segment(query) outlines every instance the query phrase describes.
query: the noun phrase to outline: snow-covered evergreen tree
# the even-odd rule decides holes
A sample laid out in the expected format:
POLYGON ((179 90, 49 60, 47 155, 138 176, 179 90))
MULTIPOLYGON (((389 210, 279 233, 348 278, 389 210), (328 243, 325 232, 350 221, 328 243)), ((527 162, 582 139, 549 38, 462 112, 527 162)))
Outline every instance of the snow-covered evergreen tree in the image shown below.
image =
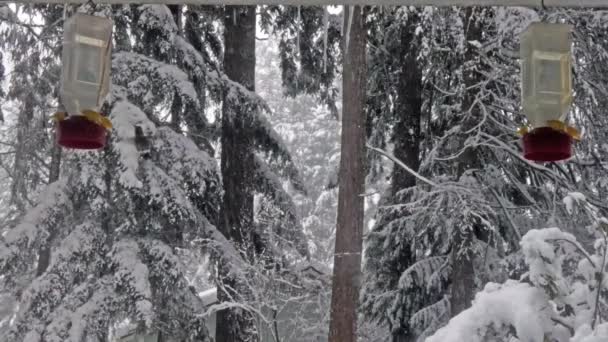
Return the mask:
POLYGON ((280 63, 278 46, 271 35, 266 41, 259 41, 257 46, 259 62, 256 71, 256 90, 267 102, 273 113, 268 119, 283 139, 294 157, 299 169, 306 189, 305 194, 289 189, 297 207, 298 214, 308 239, 311 259, 326 266, 330 265, 334 241, 335 217, 337 201, 334 176, 339 159, 339 122, 332 116, 328 106, 320 105, 314 96, 305 94, 294 97, 285 96, 281 85, 275 81, 280 78, 280 63))
MULTIPOLYGON (((181 255, 190 250, 200 250, 203 246, 202 239, 211 237, 216 241, 223 240, 213 226, 221 189, 215 160, 188 138, 168 126, 168 112, 173 119, 196 111, 204 120, 204 106, 197 94, 206 90, 194 88, 186 73, 168 59, 162 60, 161 54, 180 41, 172 17, 167 17, 165 6, 143 6, 135 8, 96 6, 97 15, 128 15, 130 11, 137 12, 129 28, 134 36, 143 31, 160 32, 153 43, 161 49, 153 52, 138 38, 132 49, 117 50, 113 57, 113 85, 107 108, 114 125, 108 147, 100 152, 66 153, 61 178, 50 185, 38 202, 6 235, 2 249, 2 271, 6 282, 20 294, 19 304, 9 335, 9 340, 81 341, 86 336, 106 340, 116 324, 129 321, 143 329, 186 340, 204 340, 207 335, 200 313, 201 307, 195 289, 190 287, 181 255), (33 273, 40 260, 38 250, 49 247, 51 258, 46 268, 33 273), (190 112, 170 105, 179 100, 190 112)), ((63 12, 61 7, 49 6, 33 12, 48 19, 49 13, 63 12)), ((33 70, 24 70, 30 79, 39 79, 33 70)), ((179 52, 187 51, 189 44, 183 43, 179 52)), ((50 110, 39 105, 34 108, 41 112, 50 110)), ((18 85, 19 79, 13 77, 12 82, 18 85)))
MULTIPOLYGON (((541 165, 524 161, 515 130, 525 122, 519 106, 519 35, 532 20, 565 21, 575 25, 574 57, 576 74, 574 83, 581 84, 568 122, 583 122, 596 115, 591 113, 598 90, 584 83, 594 75, 586 61, 592 59, 601 64, 602 57, 596 52, 603 43, 583 43, 594 40, 584 26, 601 27, 598 13, 591 17, 587 11, 537 11, 520 8, 491 8, 445 9, 427 8, 421 12, 422 22, 413 30, 422 37, 419 58, 424 78, 421 160, 415 187, 401 190, 401 204, 383 206, 382 217, 392 217, 368 236, 364 308, 370 317, 378 320, 393 330, 408 326, 414 336, 404 337, 405 341, 421 340, 469 305, 475 289, 481 289, 487 281, 503 281, 507 277, 519 277, 521 271, 519 239, 529 230, 547 223, 561 225, 582 241, 589 241, 588 232, 574 229, 576 221, 590 225, 590 219, 578 212, 574 221, 561 199, 580 192, 600 209, 602 192, 586 185, 597 181, 591 168, 599 171, 601 163, 587 163, 582 168, 580 160, 588 160, 590 151, 585 143, 575 146, 577 157, 565 164, 541 165), (405 264, 402 255, 414 256, 405 264)), ((391 51, 383 45, 377 49, 391 51)), ((592 145, 595 138, 587 137, 592 145)))
MULTIPOLYGON (((11 339, 77 340, 83 336, 106 338, 114 326, 129 321, 142 329, 181 339, 204 339, 206 335, 196 288, 191 286, 192 265, 184 264, 184 260, 201 260, 202 256, 211 252, 229 265, 231 273, 243 277, 257 270, 244 256, 250 255, 228 241, 214 226, 218 221, 222 188, 213 149, 218 127, 208 121, 207 115, 223 101, 246 107, 244 122, 256 156, 255 178, 262 181, 246 191, 265 195, 268 210, 281 210, 283 219, 274 224, 263 224, 251 231, 265 238, 265 259, 297 258, 308 251, 291 198, 283 189, 280 178, 290 180, 295 189, 303 190, 298 173, 285 146, 262 114, 268 108, 258 96, 225 76, 221 70, 221 46, 216 25, 220 11, 208 7, 147 5, 139 6, 106 6, 89 4, 80 9, 113 18, 115 24, 112 91, 105 108, 114 125, 108 147, 101 152, 64 154, 60 179, 53 182, 40 198, 35 196, 41 187, 34 177, 12 177, 14 184, 28 184, 19 194, 31 196, 29 205, 21 208, 26 217, 15 216, 17 224, 6 233, 2 250, 3 283, 21 298, 10 333, 11 339), (51 256, 42 263, 42 251, 51 256), (62 290, 48 295, 57 286, 62 290)), ((49 96, 31 96, 33 109, 44 125, 56 101, 63 6, 19 7, 26 16, 43 18, 47 36, 39 37, 40 25, 15 19, 2 33, 12 39, 5 43, 19 46, 23 55, 48 56, 40 62, 18 58, 18 52, 9 56, 36 68, 19 67, 9 79, 12 88, 38 92, 49 96), (42 84, 28 86, 19 77, 42 84), (46 71, 56 77, 47 80, 46 71), (36 44, 22 44, 28 39, 36 44)), ((42 160, 48 168, 51 136, 49 126, 30 135, 47 140, 48 149, 30 149, 33 161, 42 160)), ((9 94, 12 101, 29 100, 26 92, 16 90, 9 94)), ((41 167, 23 166, 35 176, 41 167)), ((235 305, 252 299, 234 297, 235 305)), ((19 122, 19 129, 29 127, 19 122)), ((68 15, 77 8, 68 8, 68 15)))
MULTIPOLYGON (((417 171, 420 161, 421 130, 422 98, 423 94, 421 52, 420 43, 422 26, 421 11, 398 7, 391 9, 376 8, 370 12, 371 22, 368 41, 371 61, 368 67, 368 86, 369 90, 368 105, 368 143, 373 146, 384 149, 391 145, 393 154, 413 170, 417 171)), ((395 310, 401 312, 400 316, 408 316, 420 309, 422 304, 419 294, 411 291, 405 294, 408 298, 390 309, 391 315, 385 315, 376 309, 383 301, 371 295, 374 286, 391 287, 398 278, 393 278, 388 284, 368 282, 364 292, 362 307, 365 315, 383 324, 388 323, 390 332, 395 339, 408 337, 412 333, 407 321, 396 320, 386 317, 394 314, 395 310)), ((402 248, 394 255, 391 263, 385 264, 378 263, 384 258, 375 254, 384 252, 384 248, 375 246, 377 232, 384 230, 387 225, 398 226, 392 221, 402 216, 408 209, 385 210, 381 208, 376 217, 376 221, 369 239, 366 268, 373 269, 378 273, 386 272, 397 274, 406 270, 415 260, 416 248, 402 248)), ((416 185, 416 177, 402 168, 395 166, 390 174, 390 187, 383 196, 382 205, 388 207, 408 200, 410 194, 400 192, 416 185)), ((386 174, 381 155, 370 149, 368 157, 370 161, 369 180, 375 182, 386 174)), ((412 244, 412 236, 404 235, 399 243, 404 246, 412 244)))
POLYGON ((308 247, 291 197, 282 186, 281 178, 290 182, 297 191, 304 191, 299 173, 283 141, 273 129, 265 116, 270 110, 255 94, 255 62, 256 6, 225 6, 223 15, 224 43, 223 69, 226 74, 227 84, 223 89, 222 115, 220 128, 221 158, 221 167, 224 190, 219 222, 222 233, 236 245, 249 266, 243 273, 237 274, 230 270, 232 266, 220 260, 216 277, 219 289, 218 298, 228 308, 218 313, 216 335, 218 341, 255 341, 257 337, 253 322, 254 311, 242 310, 242 304, 256 299, 257 281, 265 283, 264 278, 270 270, 282 270, 292 261, 308 256, 308 247), (260 198, 261 208, 275 216, 273 221, 263 220, 255 221, 254 200, 256 195, 260 198), (239 309, 232 308, 234 303, 239 309))
POLYGON ((338 116, 337 100, 338 92, 335 81, 340 69, 342 28, 342 16, 330 14, 326 6, 264 6, 259 22, 263 30, 279 39, 279 51, 281 78, 285 94, 292 97, 302 94, 313 95, 326 105, 334 116, 338 116))
POLYGON ((48 159, 53 144, 49 134, 50 126, 48 118, 48 109, 57 106, 57 87, 59 76, 59 67, 57 57, 59 52, 56 19, 61 16, 61 11, 48 10, 45 22, 49 24, 45 35, 40 35, 35 29, 39 30, 40 24, 34 21, 31 16, 35 9, 27 6, 16 6, 12 8, 4 4, 0 9, 0 22, 4 24, 0 27, 1 45, 5 53, 4 58, 10 65, 9 76, 5 78, 1 88, 5 86, 7 90, 3 98, 18 110, 16 117, 8 118, 6 134, 11 136, 3 143, 10 148, 11 153, 2 154, 1 163, 4 170, 8 171, 11 179, 9 207, 5 208, 5 218, 10 221, 21 217, 36 200, 38 189, 48 181, 49 173, 48 159), (19 15, 30 16, 30 20, 22 21, 18 19, 19 15))

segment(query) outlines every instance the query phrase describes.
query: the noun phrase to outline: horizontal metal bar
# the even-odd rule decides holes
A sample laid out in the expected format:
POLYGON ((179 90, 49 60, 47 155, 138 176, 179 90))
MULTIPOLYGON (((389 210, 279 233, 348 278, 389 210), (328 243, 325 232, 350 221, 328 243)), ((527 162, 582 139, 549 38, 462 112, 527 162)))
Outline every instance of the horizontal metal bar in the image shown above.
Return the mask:
MULTIPOLYGON (((541 7, 598 8, 608 8, 608 0, 543 0, 520 0, 94 0, 93 2, 101 4, 183 4, 210 5, 298 5, 302 6, 323 5, 376 5, 397 6, 399 5, 420 7, 425 6, 448 7, 455 6, 459 7, 480 6, 502 6, 541 7)), ((89 2, 89 0, 0 0, 0 3, 34 3, 63 4, 67 3, 74 4, 83 4, 89 2)))

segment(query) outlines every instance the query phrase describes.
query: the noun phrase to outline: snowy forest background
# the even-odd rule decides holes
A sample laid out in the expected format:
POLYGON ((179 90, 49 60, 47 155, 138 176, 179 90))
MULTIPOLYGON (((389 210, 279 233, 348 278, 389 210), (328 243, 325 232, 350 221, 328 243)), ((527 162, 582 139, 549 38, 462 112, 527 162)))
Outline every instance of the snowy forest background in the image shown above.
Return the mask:
MULTIPOLYGON (((350 27, 340 8, 268 6, 253 7, 170 5, 111 6, 91 3, 83 6, 0 4, 0 303, 0 341, 118 341, 128 330, 160 341, 327 341, 330 316, 331 276, 336 221, 343 49, 350 27), (97 152, 62 151, 55 143, 51 114, 57 111, 63 20, 77 10, 113 19, 112 89, 103 108, 114 124, 107 147, 97 152), (217 288, 217 300, 207 298, 217 288)), ((608 242, 608 11, 571 9, 367 7, 365 14, 367 35, 366 162, 365 227, 359 318, 359 341, 411 342, 415 341, 596 342, 608 340, 606 259, 608 242), (567 121, 584 132, 572 159, 562 163, 536 164, 523 159, 516 129, 526 123, 520 107, 519 33, 531 22, 539 20, 572 24, 575 101, 567 121)))

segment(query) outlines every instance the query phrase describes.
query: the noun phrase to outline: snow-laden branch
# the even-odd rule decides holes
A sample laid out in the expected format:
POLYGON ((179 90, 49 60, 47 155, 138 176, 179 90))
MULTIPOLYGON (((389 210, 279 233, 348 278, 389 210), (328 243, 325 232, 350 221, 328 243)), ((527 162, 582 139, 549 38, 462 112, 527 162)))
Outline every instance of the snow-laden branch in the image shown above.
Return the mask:
POLYGON ((379 148, 374 147, 370 145, 367 145, 367 148, 372 150, 380 154, 389 159, 395 163, 420 180, 429 185, 433 187, 437 187, 438 185, 429 179, 421 175, 417 172, 409 167, 404 163, 389 153, 379 148))

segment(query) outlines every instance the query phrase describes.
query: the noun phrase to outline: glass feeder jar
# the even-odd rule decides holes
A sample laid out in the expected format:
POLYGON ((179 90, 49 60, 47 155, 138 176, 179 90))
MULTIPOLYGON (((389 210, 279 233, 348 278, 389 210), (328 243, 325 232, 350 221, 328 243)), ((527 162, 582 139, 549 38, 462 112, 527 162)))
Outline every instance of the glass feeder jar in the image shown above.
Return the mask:
POLYGON ((530 25, 522 35, 520 49, 522 61, 522 94, 523 110, 532 127, 538 127, 547 126, 546 122, 552 120, 564 120, 572 102, 571 59, 571 26, 566 24, 537 23, 530 25))
POLYGON ((554 161, 566 159, 571 156, 571 147, 572 139, 566 131, 564 121, 573 100, 571 74, 572 65, 571 52, 571 26, 566 24, 553 24, 536 22, 530 25, 521 36, 520 50, 522 62, 522 106, 532 130, 523 136, 524 146, 524 154, 527 159, 539 161, 554 161))
POLYGON ((62 61, 63 67, 61 77, 60 96, 67 115, 67 119, 60 121, 57 132, 59 144, 65 147, 81 149, 94 149, 104 147, 106 138, 106 129, 94 120, 102 118, 98 112, 109 90, 111 62, 112 21, 106 18, 77 13, 65 22, 62 61))

